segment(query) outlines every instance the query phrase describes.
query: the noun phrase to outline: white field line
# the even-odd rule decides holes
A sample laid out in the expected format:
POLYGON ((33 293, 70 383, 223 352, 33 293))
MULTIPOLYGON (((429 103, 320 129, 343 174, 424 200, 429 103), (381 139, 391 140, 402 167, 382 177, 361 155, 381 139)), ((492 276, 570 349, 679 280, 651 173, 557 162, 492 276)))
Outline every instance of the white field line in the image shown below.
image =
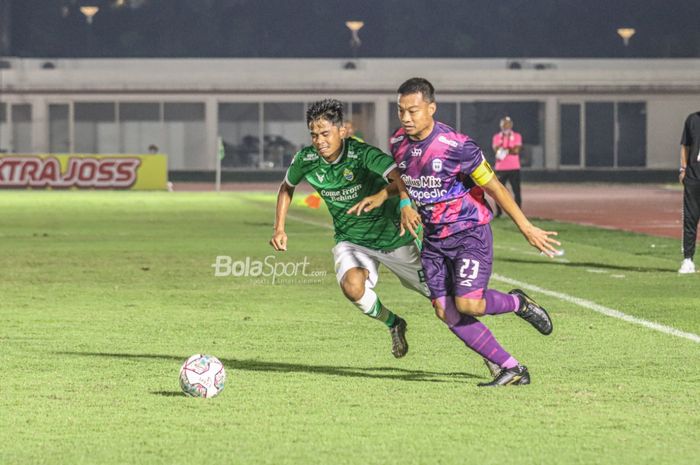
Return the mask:
MULTIPOLYGON (((493 274, 492 279, 527 290, 539 293, 562 300, 607 316, 615 318, 669 335, 687 339, 696 343, 700 343, 700 335, 679 330, 675 328, 646 320, 629 315, 617 310, 600 305, 593 302, 563 293, 553 291, 497 274, 493 274)), ((301 222, 334 230, 333 226, 326 223, 311 221, 297 216, 287 215, 290 219, 301 222)))
POLYGON ((498 281, 565 301, 596 312, 608 316, 657 331, 674 336, 687 339, 700 344, 700 335, 682 331, 672 327, 656 323, 629 315, 617 310, 600 305, 593 302, 566 294, 545 289, 538 286, 519 281, 497 274, 493 274, 492 278, 498 281))

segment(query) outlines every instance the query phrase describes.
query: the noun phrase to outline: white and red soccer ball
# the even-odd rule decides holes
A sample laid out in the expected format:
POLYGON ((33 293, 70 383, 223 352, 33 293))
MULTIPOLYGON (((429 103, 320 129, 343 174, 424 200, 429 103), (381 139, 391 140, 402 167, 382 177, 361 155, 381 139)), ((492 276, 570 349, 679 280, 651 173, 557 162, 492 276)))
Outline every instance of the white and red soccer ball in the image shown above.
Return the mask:
POLYGON ((202 354, 195 354, 188 358, 182 366, 180 370, 179 379, 180 386, 183 392, 188 396, 194 397, 211 398, 219 394, 225 387, 226 374, 222 362, 214 356, 202 354))

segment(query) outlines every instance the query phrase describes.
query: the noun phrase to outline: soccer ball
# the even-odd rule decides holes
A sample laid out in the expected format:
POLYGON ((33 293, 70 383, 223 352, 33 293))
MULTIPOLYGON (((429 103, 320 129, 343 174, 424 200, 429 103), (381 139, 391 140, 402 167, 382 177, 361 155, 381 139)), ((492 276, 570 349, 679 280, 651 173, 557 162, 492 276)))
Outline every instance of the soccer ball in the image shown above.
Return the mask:
POLYGON ((224 389, 225 385, 226 374, 223 365, 220 360, 213 356, 202 354, 195 354, 188 358, 182 366, 180 370, 179 379, 180 386, 182 390, 187 396, 196 397, 211 398, 217 395, 224 389))

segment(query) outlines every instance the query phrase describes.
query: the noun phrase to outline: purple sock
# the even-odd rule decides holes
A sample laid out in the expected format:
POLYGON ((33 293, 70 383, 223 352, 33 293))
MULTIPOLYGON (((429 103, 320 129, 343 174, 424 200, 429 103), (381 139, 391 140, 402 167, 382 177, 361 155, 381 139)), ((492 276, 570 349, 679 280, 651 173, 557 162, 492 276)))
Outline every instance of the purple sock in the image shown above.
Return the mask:
POLYGON ((454 299, 451 297, 437 299, 445 310, 450 330, 468 347, 490 361, 497 364, 502 368, 511 368, 518 365, 518 361, 515 359, 501 346, 487 327, 477 319, 467 315, 460 315, 454 305, 454 299), (459 315, 459 320, 452 324, 453 319, 450 317, 454 315, 459 315))
POLYGON ((485 314, 492 315, 513 312, 519 308, 520 304, 520 299, 515 295, 507 294, 491 289, 487 289, 484 294, 486 302, 485 314))

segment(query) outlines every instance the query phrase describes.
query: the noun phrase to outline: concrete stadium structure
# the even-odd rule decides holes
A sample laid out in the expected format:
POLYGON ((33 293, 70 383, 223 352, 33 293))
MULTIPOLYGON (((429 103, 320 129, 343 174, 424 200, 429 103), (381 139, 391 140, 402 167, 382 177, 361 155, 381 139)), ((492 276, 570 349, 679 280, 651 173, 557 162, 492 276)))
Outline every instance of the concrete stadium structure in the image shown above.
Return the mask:
POLYGON ((272 178, 285 168, 298 148, 309 143, 303 115, 308 102, 327 97, 335 97, 346 103, 346 111, 365 140, 386 149, 388 138, 399 123, 395 114, 395 89, 408 77, 424 76, 437 86, 439 118, 476 139, 490 157, 490 135, 498 130, 498 120, 507 113, 515 120, 515 128, 524 134, 524 163, 531 172, 580 177, 585 174, 623 178, 634 173, 663 173, 667 178, 678 166, 679 140, 684 119, 691 111, 700 111, 700 59, 627 60, 547 59, 510 60, 502 59, 115 59, 29 59, 7 58, 0 60, 0 151, 21 153, 145 153, 152 144, 168 156, 172 174, 212 172, 217 164, 217 136, 223 137, 226 153, 223 163, 225 169, 251 179, 268 172, 272 178))

